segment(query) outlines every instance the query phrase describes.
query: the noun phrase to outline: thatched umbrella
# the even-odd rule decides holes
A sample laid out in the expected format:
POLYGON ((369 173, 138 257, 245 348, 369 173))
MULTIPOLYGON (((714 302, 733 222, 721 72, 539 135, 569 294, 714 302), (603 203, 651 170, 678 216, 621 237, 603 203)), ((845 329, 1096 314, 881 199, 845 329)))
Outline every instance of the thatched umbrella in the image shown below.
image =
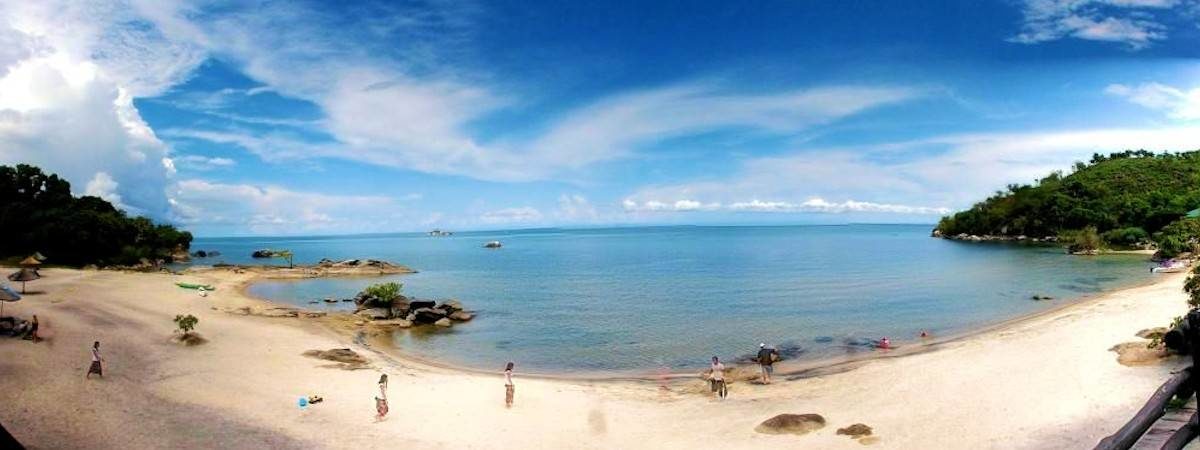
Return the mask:
POLYGON ((29 256, 20 262, 19 265, 23 267, 37 267, 42 264, 40 260, 35 256, 29 256))
POLYGON ((13 302, 21 300, 21 295, 20 295, 7 286, 0 286, 0 317, 3 317, 3 309, 4 303, 9 302, 13 302))
POLYGON ((9 281, 18 281, 22 282, 22 294, 25 293, 25 283, 28 281, 38 280, 40 276, 35 269, 24 268, 19 271, 13 273, 8 276, 9 281))

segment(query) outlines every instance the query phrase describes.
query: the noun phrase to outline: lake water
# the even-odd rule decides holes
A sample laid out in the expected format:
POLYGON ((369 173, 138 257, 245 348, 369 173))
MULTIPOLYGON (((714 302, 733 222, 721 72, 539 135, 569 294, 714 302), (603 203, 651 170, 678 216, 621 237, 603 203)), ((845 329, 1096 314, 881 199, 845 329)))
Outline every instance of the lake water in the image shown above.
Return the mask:
POLYGON ((968 243, 929 238, 930 226, 892 225, 729 227, 655 227, 573 230, 559 229, 460 233, 450 237, 429 237, 422 234, 335 237, 195 239, 193 249, 220 250, 221 257, 201 259, 195 263, 264 263, 248 257, 255 248, 293 249, 298 264, 322 259, 374 258, 405 264, 421 272, 390 277, 259 282, 248 288, 252 295, 312 309, 353 308, 351 303, 309 305, 315 299, 351 297, 368 284, 389 280, 403 282, 405 294, 425 298, 456 298, 479 314, 474 321, 434 332, 398 331, 393 342, 405 352, 462 366, 495 370, 511 359, 528 371, 565 373, 607 371, 646 373, 665 366, 675 370, 704 367, 712 354, 731 359, 753 353, 760 341, 780 346, 798 358, 827 358, 868 350, 861 342, 887 336, 900 345, 913 342, 922 328, 940 336, 962 333, 1080 299, 1084 296, 1148 281, 1150 264, 1143 255, 1067 256, 1059 248, 997 243, 968 243), (492 250, 481 248, 489 240, 503 241, 504 248, 492 250), (1054 301, 1031 301, 1033 294, 1054 296, 1054 301))

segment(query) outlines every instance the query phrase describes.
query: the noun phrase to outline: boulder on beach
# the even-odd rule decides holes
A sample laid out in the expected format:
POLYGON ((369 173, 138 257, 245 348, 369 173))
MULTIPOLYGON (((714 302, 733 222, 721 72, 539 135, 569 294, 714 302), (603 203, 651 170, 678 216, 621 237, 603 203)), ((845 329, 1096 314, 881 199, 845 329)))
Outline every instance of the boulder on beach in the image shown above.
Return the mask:
POLYGON ((785 414, 778 415, 766 420, 758 425, 755 429, 756 432, 767 434, 791 434, 802 435, 823 428, 826 424, 824 417, 818 414, 785 414))
POLYGON ((384 308, 369 308, 359 311, 357 314, 362 317, 371 319, 372 320, 383 320, 391 318, 391 310, 384 308))
POLYGON ((436 326, 443 327, 451 327, 452 323, 450 319, 444 317, 432 323, 436 326))
POLYGON ((1150 349, 1146 341, 1139 342, 1128 342, 1116 345, 1108 350, 1118 353, 1118 363, 1127 366, 1138 366, 1155 364, 1170 356, 1170 352, 1164 346, 1160 346, 1150 349))
POLYGON ((839 435, 847 435, 854 439, 857 439, 865 436, 869 436, 873 433, 871 427, 861 423, 857 423, 843 428, 839 428, 835 433, 839 435))
POLYGON ((1165 335, 1168 330, 1166 327, 1153 327, 1155 328, 1144 329, 1139 331, 1136 335, 1137 337, 1145 339, 1161 339, 1165 335))
POLYGON ((350 349, 346 348, 341 349, 319 350, 309 350, 304 352, 303 355, 308 357, 330 361, 338 363, 337 367, 349 370, 359 369, 368 367, 368 360, 350 349))

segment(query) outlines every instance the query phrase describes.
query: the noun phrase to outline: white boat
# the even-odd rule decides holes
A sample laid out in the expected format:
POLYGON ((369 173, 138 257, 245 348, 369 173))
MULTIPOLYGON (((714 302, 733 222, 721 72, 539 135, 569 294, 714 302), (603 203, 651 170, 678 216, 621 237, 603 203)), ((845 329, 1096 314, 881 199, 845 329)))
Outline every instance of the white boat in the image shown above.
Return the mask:
POLYGON ((502 246, 501 242, 499 241, 490 241, 483 246, 486 248, 501 248, 502 246))
POLYGON ((1189 265, 1186 262, 1177 260, 1167 260, 1158 266, 1151 269, 1151 273, 1176 273, 1185 271, 1189 265))

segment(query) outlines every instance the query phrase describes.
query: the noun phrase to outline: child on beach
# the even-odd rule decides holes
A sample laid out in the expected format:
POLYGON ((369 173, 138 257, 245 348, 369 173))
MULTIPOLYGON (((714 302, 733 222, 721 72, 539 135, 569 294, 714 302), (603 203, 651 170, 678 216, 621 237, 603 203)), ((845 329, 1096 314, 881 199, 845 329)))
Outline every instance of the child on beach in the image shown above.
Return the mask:
POLYGON ((717 356, 713 356, 711 365, 710 367, 709 376, 712 392, 716 393, 719 399, 724 399, 727 395, 727 386, 724 377, 725 366, 720 362, 717 356))
POLYGON ((103 378, 102 371, 102 363, 103 359, 100 355, 100 342, 95 340, 92 350, 92 359, 90 367, 84 379, 90 378, 90 375, 94 373, 103 378))
POLYGON ((28 334, 23 338, 26 340, 30 340, 35 343, 39 341, 38 331, 39 323, 37 315, 33 315, 30 327, 28 334))
POLYGON ((505 400, 506 408, 511 408, 513 403, 515 387, 512 378, 512 373, 514 366, 514 362, 508 362, 504 371, 506 394, 505 400))

